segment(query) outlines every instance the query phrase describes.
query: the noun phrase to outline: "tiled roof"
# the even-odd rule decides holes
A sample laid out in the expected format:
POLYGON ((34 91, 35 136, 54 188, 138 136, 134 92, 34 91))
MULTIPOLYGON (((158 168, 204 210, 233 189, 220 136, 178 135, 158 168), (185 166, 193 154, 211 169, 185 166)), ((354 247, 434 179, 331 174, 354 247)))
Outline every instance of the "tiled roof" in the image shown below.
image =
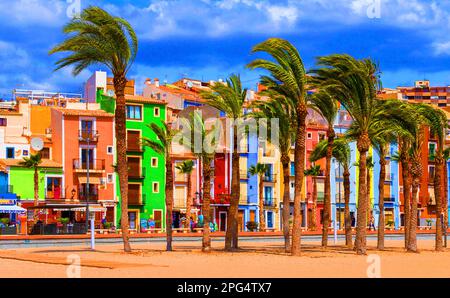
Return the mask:
POLYGON ((114 117, 114 114, 108 113, 102 110, 82 110, 74 109, 56 108, 52 108, 60 112, 64 115, 71 116, 86 116, 105 117, 114 117))
POLYGON ((23 115, 20 112, 13 110, 0 109, 0 115, 6 115, 19 116, 23 115))
MULTIPOLYGON (((0 169, 3 165, 3 167, 16 166, 21 166, 20 163, 24 159, 0 159, 0 169)), ((41 164, 38 166, 41 168, 62 168, 62 164, 59 163, 52 160, 43 159, 41 164)))
POLYGON ((146 103, 160 104, 164 105, 168 103, 162 100, 158 100, 153 98, 146 97, 139 95, 125 95, 126 100, 127 102, 146 103))

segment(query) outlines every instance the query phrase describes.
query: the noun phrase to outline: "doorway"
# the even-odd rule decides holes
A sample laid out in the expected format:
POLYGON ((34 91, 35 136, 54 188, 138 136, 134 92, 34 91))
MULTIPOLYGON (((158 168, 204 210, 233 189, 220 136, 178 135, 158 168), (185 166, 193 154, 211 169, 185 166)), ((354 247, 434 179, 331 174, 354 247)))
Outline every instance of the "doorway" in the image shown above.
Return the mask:
POLYGON ((137 212, 135 211, 130 211, 128 212, 129 218, 129 228, 132 229, 137 229, 137 212))
POLYGON ((223 211, 220 211, 219 214, 219 230, 222 231, 226 231, 227 217, 227 212, 223 211))

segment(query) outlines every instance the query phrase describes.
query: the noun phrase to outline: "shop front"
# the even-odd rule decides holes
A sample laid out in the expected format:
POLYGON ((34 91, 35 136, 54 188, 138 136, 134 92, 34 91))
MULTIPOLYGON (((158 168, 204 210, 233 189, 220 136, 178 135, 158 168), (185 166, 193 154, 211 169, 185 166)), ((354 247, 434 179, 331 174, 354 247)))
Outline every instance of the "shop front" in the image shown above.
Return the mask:
POLYGON ((23 208, 17 205, 19 200, 15 199, 6 199, 2 198, 4 199, 0 199, 0 235, 14 235, 22 233, 23 227, 27 226, 26 225, 26 209, 23 208))

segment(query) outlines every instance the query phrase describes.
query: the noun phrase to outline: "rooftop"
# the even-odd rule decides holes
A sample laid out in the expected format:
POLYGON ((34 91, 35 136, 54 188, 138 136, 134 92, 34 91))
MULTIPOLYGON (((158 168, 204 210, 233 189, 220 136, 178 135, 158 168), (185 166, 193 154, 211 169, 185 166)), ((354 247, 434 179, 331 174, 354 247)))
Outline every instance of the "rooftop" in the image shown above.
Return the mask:
POLYGON ((113 118, 115 114, 108 113, 102 110, 88 110, 74 109, 56 108, 52 108, 62 113, 63 115, 72 116, 85 116, 104 117, 113 118))
MULTIPOLYGON (((17 167, 23 167, 19 164, 24 160, 20 159, 0 159, 0 169, 6 167, 12 167, 10 166, 17 167)), ((62 164, 59 163, 52 160, 43 159, 41 164, 38 166, 41 168, 62 168, 62 164)))

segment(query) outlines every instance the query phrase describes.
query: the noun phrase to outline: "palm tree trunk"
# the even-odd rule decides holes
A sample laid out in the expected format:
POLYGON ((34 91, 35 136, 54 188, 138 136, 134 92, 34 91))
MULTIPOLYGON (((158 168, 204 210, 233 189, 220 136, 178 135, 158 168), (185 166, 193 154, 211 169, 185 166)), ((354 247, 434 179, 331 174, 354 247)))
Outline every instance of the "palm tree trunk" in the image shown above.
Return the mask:
POLYGON ((330 175, 331 167, 331 160, 332 156, 334 139, 335 135, 334 130, 331 123, 329 124, 328 135, 328 141, 326 153, 326 167, 325 171, 324 200, 324 205, 322 233, 322 246, 326 247, 328 243, 328 229, 330 225, 331 217, 331 179, 330 175))
POLYGON ((313 187, 312 200, 313 200, 312 205, 311 227, 312 232, 313 231, 316 231, 317 227, 317 178, 316 176, 312 176, 313 187))
POLYGON ((186 210, 186 228, 188 228, 190 227, 191 209, 193 204, 192 199, 193 201, 192 197, 191 192, 192 194, 192 180, 191 173, 187 173, 187 191, 186 210))
POLYGON ((238 213, 240 193, 240 186, 239 157, 238 146, 237 127, 234 127, 233 132, 233 142, 232 165, 231 198, 229 211, 228 214, 227 229, 225 239, 225 250, 230 251, 238 248, 238 213))
POLYGON ((402 157, 401 161, 402 171, 403 188, 404 206, 404 219, 405 241, 405 248, 409 247, 408 246, 409 240, 410 213, 410 199, 411 193, 410 176, 409 161, 406 157, 402 157))
POLYGON ((291 254, 294 256, 299 256, 301 252, 301 224, 302 220, 301 211, 301 193, 304 179, 305 159, 305 147, 306 125, 307 108, 306 104, 300 103, 297 107, 297 129, 296 133, 294 157, 295 163, 295 186, 294 209, 294 215, 292 237, 292 245, 291 254))
POLYGON ((368 134, 366 133, 361 135, 358 139, 357 144, 358 150, 360 154, 359 161, 359 180, 358 197, 357 220, 357 225, 355 243, 355 249, 357 254, 366 254, 366 239, 367 217, 367 188, 366 177, 367 173, 366 162, 366 155, 369 149, 370 144, 370 140, 368 134))
POLYGON ((367 219, 369 223, 372 215, 372 203, 370 195, 371 195, 371 181, 370 172, 370 168, 366 168, 366 172, 367 178, 366 177, 367 189, 367 214, 368 218, 367 219))
POLYGON ((173 218, 173 206, 174 202, 173 191, 173 175, 172 162, 169 153, 166 156, 166 183, 165 187, 166 199, 166 251, 172 251, 172 246, 173 232, 172 228, 173 218))
POLYGON ((444 219, 444 228, 447 229, 448 227, 448 175, 447 160, 444 159, 443 172, 444 172, 443 179, 444 191, 443 189, 444 196, 443 194, 443 199, 444 219))
POLYGON ((210 202, 211 198, 210 194, 211 190, 211 168, 209 159, 204 158, 202 166, 203 168, 203 193, 202 212, 204 219, 203 231, 202 238, 202 252, 209 252, 211 249, 210 230, 209 226, 210 218, 210 202))
POLYGON ((409 239, 407 247, 407 251, 416 252, 417 250, 417 240, 416 236, 417 222, 417 216, 418 208, 417 195, 420 182, 420 176, 414 175, 413 176, 412 185, 411 206, 411 210, 409 230, 409 234, 408 239, 409 239))
MULTIPOLYGON (((39 181, 38 172, 38 168, 36 165, 34 168, 34 206, 38 206, 39 192, 39 181)), ((37 209, 34 209, 33 215, 35 220, 36 220, 38 212, 37 213, 37 209)))
POLYGON ((124 91, 127 80, 124 76, 115 76, 113 80, 116 97, 115 124, 116 140, 117 164, 117 169, 119 180, 121 203, 121 226, 124 249, 125 252, 131 252, 131 247, 129 241, 129 232, 128 203, 128 174, 127 155, 126 132, 126 107, 124 91))
POLYGON ((290 247, 290 225, 289 221, 290 217, 290 169, 289 165, 290 161, 289 155, 284 155, 281 157, 283 172, 283 182, 284 186, 283 199, 282 222, 283 222, 283 232, 285 244, 285 251, 289 253, 290 247))
POLYGON ((265 225, 264 206, 263 187, 263 175, 259 175, 259 187, 258 191, 259 195, 259 225, 260 231, 265 231, 265 225))
POLYGON ((442 225, 442 221, 441 217, 442 211, 442 207, 441 184, 441 177, 443 170, 443 164, 442 151, 439 150, 437 153, 435 166, 434 188, 436 203, 436 230, 435 251, 443 251, 442 225))
POLYGON ((343 175, 344 181, 344 205, 345 203, 344 212, 345 230, 346 246, 351 247, 352 245, 352 230, 350 212, 349 204, 350 202, 350 173, 349 168, 347 164, 345 164, 344 167, 344 171, 343 175))
POLYGON ((385 247, 385 224, 384 201, 385 196, 384 191, 384 186, 386 178, 386 167, 385 146, 380 145, 380 162, 379 160, 380 168, 378 188, 379 196, 378 201, 379 211, 378 224, 377 247, 379 250, 383 250, 385 247))

